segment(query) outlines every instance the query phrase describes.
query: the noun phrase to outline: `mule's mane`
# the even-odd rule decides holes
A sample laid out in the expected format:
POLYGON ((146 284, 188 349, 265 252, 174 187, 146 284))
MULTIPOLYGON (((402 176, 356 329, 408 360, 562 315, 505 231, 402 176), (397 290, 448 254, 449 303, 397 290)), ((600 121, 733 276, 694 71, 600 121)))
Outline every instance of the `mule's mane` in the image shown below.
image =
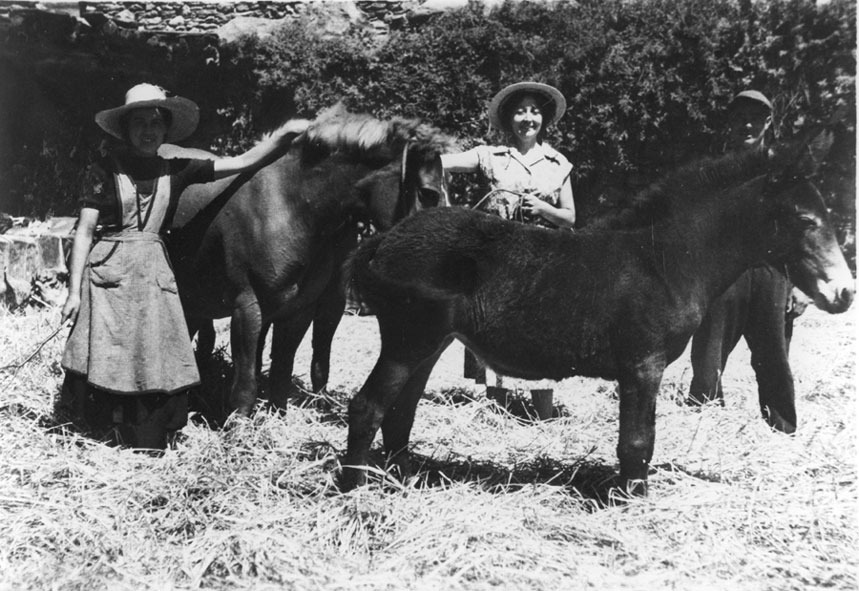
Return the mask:
POLYGON ((715 191, 742 184, 767 172, 771 167, 770 156, 764 151, 746 151, 744 152, 733 152, 717 158, 707 157, 682 167, 638 192, 624 199, 617 209, 598 218, 589 226, 600 229, 630 228, 642 224, 649 224, 671 213, 675 204, 689 205, 706 198, 715 191))
POLYGON ((322 112, 309 126, 302 138, 305 145, 331 152, 344 152, 360 157, 389 159, 397 156, 406 144, 410 142, 410 150, 416 151, 425 157, 451 151, 457 146, 455 140, 434 127, 413 119, 395 117, 387 121, 377 119, 369 115, 351 113, 339 104, 322 112))

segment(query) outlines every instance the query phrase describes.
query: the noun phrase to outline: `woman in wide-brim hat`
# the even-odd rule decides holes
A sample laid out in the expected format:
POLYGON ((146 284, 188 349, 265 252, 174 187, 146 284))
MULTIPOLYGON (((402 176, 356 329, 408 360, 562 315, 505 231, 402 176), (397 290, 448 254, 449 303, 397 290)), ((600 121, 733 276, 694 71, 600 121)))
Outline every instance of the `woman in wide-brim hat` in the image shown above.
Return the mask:
MULTIPOLYGON (((509 85, 497 93, 489 103, 488 116, 492 128, 504 134, 507 142, 502 145, 481 145, 461 153, 442 155, 442 163, 446 171, 451 173, 478 172, 487 195, 477 203, 476 208, 508 219, 555 229, 571 230, 575 223, 575 208, 570 177, 572 166, 564 156, 544 142, 546 128, 556 123, 564 114, 566 102, 561 92, 549 84, 527 81, 509 85)), ((511 388, 530 390, 537 415, 542 419, 552 416, 552 382, 545 380, 538 382, 511 379, 497 375, 488 381, 487 394, 495 399, 506 400, 511 388)), ((485 378, 467 352, 466 359, 466 375, 480 380, 485 378)))
POLYGON ((192 134, 200 121, 197 104, 182 97, 169 97, 162 88, 149 84, 138 84, 128 91, 123 105, 96 113, 95 122, 106 132, 121 142, 87 171, 88 186, 83 196, 69 264, 69 293, 62 312, 63 321, 74 320, 61 364, 67 373, 57 410, 88 432, 109 442, 137 448, 164 449, 171 434, 186 424, 189 388, 196 386, 200 380, 173 274, 161 236, 169 228, 181 191, 190 184, 208 182, 257 167, 285 148, 307 123, 288 124, 242 155, 219 159, 163 159, 158 150, 167 141, 178 141, 192 134))
POLYGON ((188 137, 194 132, 199 122, 199 107, 192 101, 182 97, 167 97, 166 93, 162 88, 149 84, 138 84, 130 89, 126 94, 125 103, 118 107, 104 110, 97 113, 94 120, 105 132, 118 139, 127 141, 128 119, 131 113, 136 109, 155 108, 161 110, 168 115, 167 128, 164 141, 169 142, 179 141, 188 137))

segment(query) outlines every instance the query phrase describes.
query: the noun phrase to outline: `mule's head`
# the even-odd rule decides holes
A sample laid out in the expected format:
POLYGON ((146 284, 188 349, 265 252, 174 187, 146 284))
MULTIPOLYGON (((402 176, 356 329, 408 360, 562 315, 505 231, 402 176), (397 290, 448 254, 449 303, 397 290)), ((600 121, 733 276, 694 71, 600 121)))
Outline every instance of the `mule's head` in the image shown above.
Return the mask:
POLYGON ((316 179, 321 186, 329 182, 338 186, 334 189, 327 189, 328 194, 334 193, 340 201, 340 213, 347 212, 352 218, 371 223, 379 230, 386 230, 402 218, 421 209, 448 204, 439 154, 455 149, 455 140, 438 129, 415 119, 393 118, 389 120, 380 120, 366 114, 349 113, 341 104, 322 112, 302 135, 300 158, 305 170, 317 167, 328 158, 331 170, 340 171, 328 177, 322 168, 315 168, 316 179))
POLYGON ((790 280, 813 300, 818 307, 829 313, 838 313, 846 311, 852 303, 855 291, 855 283, 835 235, 828 210, 818 190, 808 178, 814 171, 831 144, 831 138, 821 137, 829 132, 825 132, 802 146, 796 158, 780 174, 769 181, 767 201, 776 208, 775 229, 778 247, 771 252, 786 264, 790 280))
POLYGON ((401 219, 423 209, 450 205, 444 179, 444 174, 439 153, 409 143, 404 145, 399 159, 368 175, 357 183, 356 187, 370 220, 378 229, 383 231, 388 229, 401 219))
POLYGON ((406 199, 411 206, 409 214, 432 207, 446 207, 450 205, 442 162, 439 154, 433 153, 430 157, 424 156, 415 166, 413 176, 405 176, 405 190, 411 194, 406 199))

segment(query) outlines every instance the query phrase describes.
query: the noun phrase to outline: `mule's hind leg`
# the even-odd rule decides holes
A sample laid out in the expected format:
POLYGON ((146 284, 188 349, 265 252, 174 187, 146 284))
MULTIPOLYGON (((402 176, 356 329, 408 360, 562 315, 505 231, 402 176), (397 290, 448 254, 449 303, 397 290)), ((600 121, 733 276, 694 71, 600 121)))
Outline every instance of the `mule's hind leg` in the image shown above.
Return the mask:
POLYGON ((289 398, 295 391, 292 380, 296 352, 308 329, 312 319, 311 310, 306 309, 286 319, 279 319, 274 322, 273 327, 270 374, 269 379, 269 399, 272 405, 278 408, 285 408, 289 398))
POLYGON ((363 467, 369 464, 369 451, 376 434, 386 415, 386 411, 408 381, 417 363, 409 363, 385 354, 384 349, 362 388, 350 402, 348 414, 349 428, 348 432, 347 451, 344 458, 340 483, 342 490, 349 490, 366 482, 366 475, 363 467))
POLYGON ((249 416, 255 403, 257 395, 257 376, 259 369, 259 342, 262 329, 261 312, 255 298, 251 297, 238 298, 232 314, 230 336, 232 353, 235 371, 230 396, 230 405, 236 413, 245 416, 249 416))
POLYGON ((440 356, 453 339, 448 339, 432 356, 421 362, 413 372, 386 414, 381 426, 385 450, 390 462, 397 465, 403 478, 408 476, 411 470, 408 445, 418 403, 424 391, 428 379, 440 356))
POLYGON ((357 395, 350 401, 348 442, 341 482, 341 486, 346 490, 365 482, 366 476, 363 467, 368 464, 370 447, 379 428, 386 422, 386 448, 395 452, 406 448, 416 405, 431 370, 448 340, 445 317, 434 314, 433 308, 413 304, 399 310, 392 305, 380 310, 378 316, 382 346, 379 358, 369 377, 357 395), (396 418, 386 421, 386 416, 394 402, 400 405, 394 414, 406 422, 405 428, 395 426, 396 418))
POLYGON ((339 279, 332 279, 319 299, 313 321, 312 346, 311 379, 313 390, 319 392, 325 388, 329 379, 331 347, 334 335, 341 320, 345 309, 345 296, 341 287, 339 279))

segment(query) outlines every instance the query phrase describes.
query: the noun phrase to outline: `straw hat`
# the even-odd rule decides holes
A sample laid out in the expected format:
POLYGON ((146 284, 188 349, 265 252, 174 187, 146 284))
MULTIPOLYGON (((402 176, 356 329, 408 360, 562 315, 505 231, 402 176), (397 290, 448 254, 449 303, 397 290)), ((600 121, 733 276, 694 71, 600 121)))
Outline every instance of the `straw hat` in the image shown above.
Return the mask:
POLYGON ((746 90, 739 93, 734 97, 729 105, 729 108, 735 106, 740 101, 751 101, 765 106, 771 112, 773 109, 772 103, 767 99, 765 95, 758 91, 754 90, 746 90))
POLYGON ((180 97, 167 97, 165 90, 155 85, 143 83, 133 87, 126 93, 125 104, 119 107, 98 112, 95 117, 96 123, 105 131, 111 135, 120 139, 125 139, 125 131, 122 126, 122 117, 132 110, 141 108, 154 107, 164 108, 172 113, 172 120, 165 139, 166 142, 182 140, 192 134, 199 122, 199 108, 193 101, 180 97))
POLYGON ((536 82, 527 81, 513 84, 506 87, 497 93, 490 102, 488 111, 491 127, 503 131, 507 131, 505 122, 502 121, 502 112, 506 103, 520 94, 534 94, 545 97, 547 103, 551 102, 555 108, 551 119, 542 121, 544 128, 557 122, 563 114, 566 108, 566 101, 560 91, 549 85, 536 82))

